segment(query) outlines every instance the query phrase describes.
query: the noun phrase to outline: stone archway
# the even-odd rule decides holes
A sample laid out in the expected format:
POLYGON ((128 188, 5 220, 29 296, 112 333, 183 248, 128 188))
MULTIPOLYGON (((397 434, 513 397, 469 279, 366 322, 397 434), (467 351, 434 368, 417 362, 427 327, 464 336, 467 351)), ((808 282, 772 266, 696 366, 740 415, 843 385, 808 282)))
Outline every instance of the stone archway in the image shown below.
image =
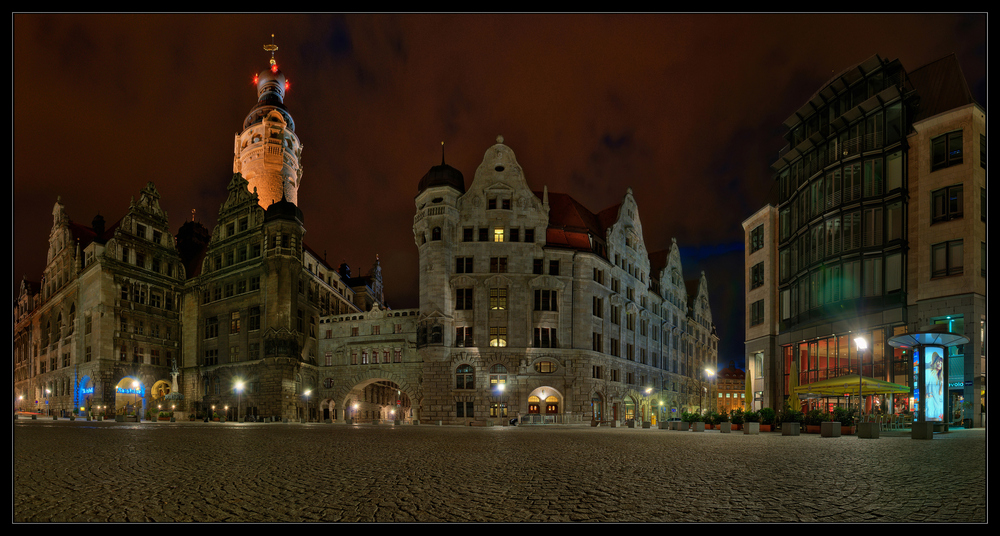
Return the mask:
POLYGON ((330 399, 334 407, 340 407, 342 419, 354 422, 371 422, 375 420, 398 420, 404 422, 414 422, 419 420, 419 404, 415 403, 419 399, 419 393, 407 379, 385 370, 374 368, 363 372, 343 383, 337 393, 330 399))
POLYGON ((319 413, 319 419, 323 422, 334 422, 338 420, 338 417, 342 419, 342 415, 338 415, 338 408, 335 401, 330 398, 326 398, 319 401, 318 407, 319 413))
POLYGON ((557 423, 562 422, 562 416, 564 412, 565 404, 565 397, 560 391, 549 385, 540 386, 530 391, 527 398, 527 406, 528 411, 526 415, 522 415, 522 420, 527 423, 557 423))
POLYGON ((143 416, 145 407, 145 386, 138 378, 130 376, 125 376, 116 384, 115 391, 115 402, 114 406, 118 414, 143 416))
POLYGON ((415 418, 410 397, 398 384, 389 380, 373 378, 365 380, 355 385, 345 397, 343 405, 345 416, 353 422, 409 421, 415 418))

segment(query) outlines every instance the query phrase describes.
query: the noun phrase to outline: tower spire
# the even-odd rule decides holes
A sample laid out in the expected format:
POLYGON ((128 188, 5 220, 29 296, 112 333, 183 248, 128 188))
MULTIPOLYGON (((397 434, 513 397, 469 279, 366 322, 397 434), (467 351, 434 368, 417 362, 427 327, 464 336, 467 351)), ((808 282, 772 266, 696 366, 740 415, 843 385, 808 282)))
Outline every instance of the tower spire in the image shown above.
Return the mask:
POLYGON ((247 182, 248 190, 257 193, 259 203, 264 209, 268 200, 283 199, 298 204, 297 194, 302 180, 301 151, 302 146, 294 132, 295 128, 294 122, 284 103, 284 97, 289 86, 287 79, 276 63, 275 53, 278 49, 271 34, 271 43, 263 45, 263 49, 270 53, 269 66, 254 77, 257 94, 257 104, 250 110, 243 123, 243 130, 234 137, 234 173, 240 173, 247 182))
POLYGON ((274 44, 274 34, 271 34, 272 42, 268 44, 263 45, 264 50, 271 52, 271 56, 270 63, 272 71, 274 71, 277 69, 276 62, 274 55, 274 51, 278 50, 278 46, 274 44))

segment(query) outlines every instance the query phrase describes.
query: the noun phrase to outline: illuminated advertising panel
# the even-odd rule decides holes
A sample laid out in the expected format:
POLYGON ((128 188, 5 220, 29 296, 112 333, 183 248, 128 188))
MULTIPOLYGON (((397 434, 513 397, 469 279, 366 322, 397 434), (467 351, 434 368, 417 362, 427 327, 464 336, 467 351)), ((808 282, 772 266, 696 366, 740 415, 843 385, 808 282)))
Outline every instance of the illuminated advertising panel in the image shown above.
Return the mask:
POLYGON ((924 356, 923 361, 923 386, 922 391, 924 398, 924 415, 926 421, 944 421, 944 416, 946 389, 945 391, 944 363, 945 349, 941 347, 929 346, 923 349, 924 356))

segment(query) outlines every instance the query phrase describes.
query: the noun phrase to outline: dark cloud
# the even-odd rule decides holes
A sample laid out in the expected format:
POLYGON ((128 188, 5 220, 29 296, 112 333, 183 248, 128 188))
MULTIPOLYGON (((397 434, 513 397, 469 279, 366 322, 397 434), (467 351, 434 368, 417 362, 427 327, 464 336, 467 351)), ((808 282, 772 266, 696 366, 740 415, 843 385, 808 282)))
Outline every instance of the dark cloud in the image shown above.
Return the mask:
MULTIPOLYGON (((88 223, 98 211, 113 224, 148 180, 155 183, 173 229, 192 216, 212 226, 232 173, 233 138, 257 98, 251 80, 271 56, 262 49, 274 33, 279 64, 292 85, 286 100, 304 148, 300 204, 307 220, 307 242, 333 265, 346 260, 357 271, 365 271, 380 256, 391 306, 416 306, 416 251, 411 230, 417 181, 440 160, 443 140, 447 161, 471 180, 486 150, 500 133, 515 152, 531 187, 568 193, 595 212, 619 202, 629 186, 635 192, 649 250, 668 248, 673 237, 685 248, 742 242, 742 221, 770 199, 770 165, 783 145, 781 123, 832 75, 877 53, 912 69, 955 51, 976 96, 986 105, 985 15, 282 15, 72 15, 18 14, 14 16, 13 133, 14 289, 23 275, 37 281, 44 267, 52 207, 59 195, 72 219, 88 223)), ((722 342, 720 362, 742 354, 742 256, 730 251, 690 261, 688 279, 705 269, 722 342)))

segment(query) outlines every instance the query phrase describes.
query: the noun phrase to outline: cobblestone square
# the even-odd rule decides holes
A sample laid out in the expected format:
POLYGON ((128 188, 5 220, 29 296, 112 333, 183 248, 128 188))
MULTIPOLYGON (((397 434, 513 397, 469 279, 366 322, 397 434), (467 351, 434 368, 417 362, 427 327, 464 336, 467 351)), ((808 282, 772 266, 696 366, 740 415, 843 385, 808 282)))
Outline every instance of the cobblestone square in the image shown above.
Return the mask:
POLYGON ((20 419, 14 423, 14 522, 735 522, 986 522, 986 434, 984 429, 960 430, 917 441, 904 432, 884 432, 881 438, 760 435, 683 432, 654 429, 567 427, 487 427, 245 423, 129 423, 20 419))

